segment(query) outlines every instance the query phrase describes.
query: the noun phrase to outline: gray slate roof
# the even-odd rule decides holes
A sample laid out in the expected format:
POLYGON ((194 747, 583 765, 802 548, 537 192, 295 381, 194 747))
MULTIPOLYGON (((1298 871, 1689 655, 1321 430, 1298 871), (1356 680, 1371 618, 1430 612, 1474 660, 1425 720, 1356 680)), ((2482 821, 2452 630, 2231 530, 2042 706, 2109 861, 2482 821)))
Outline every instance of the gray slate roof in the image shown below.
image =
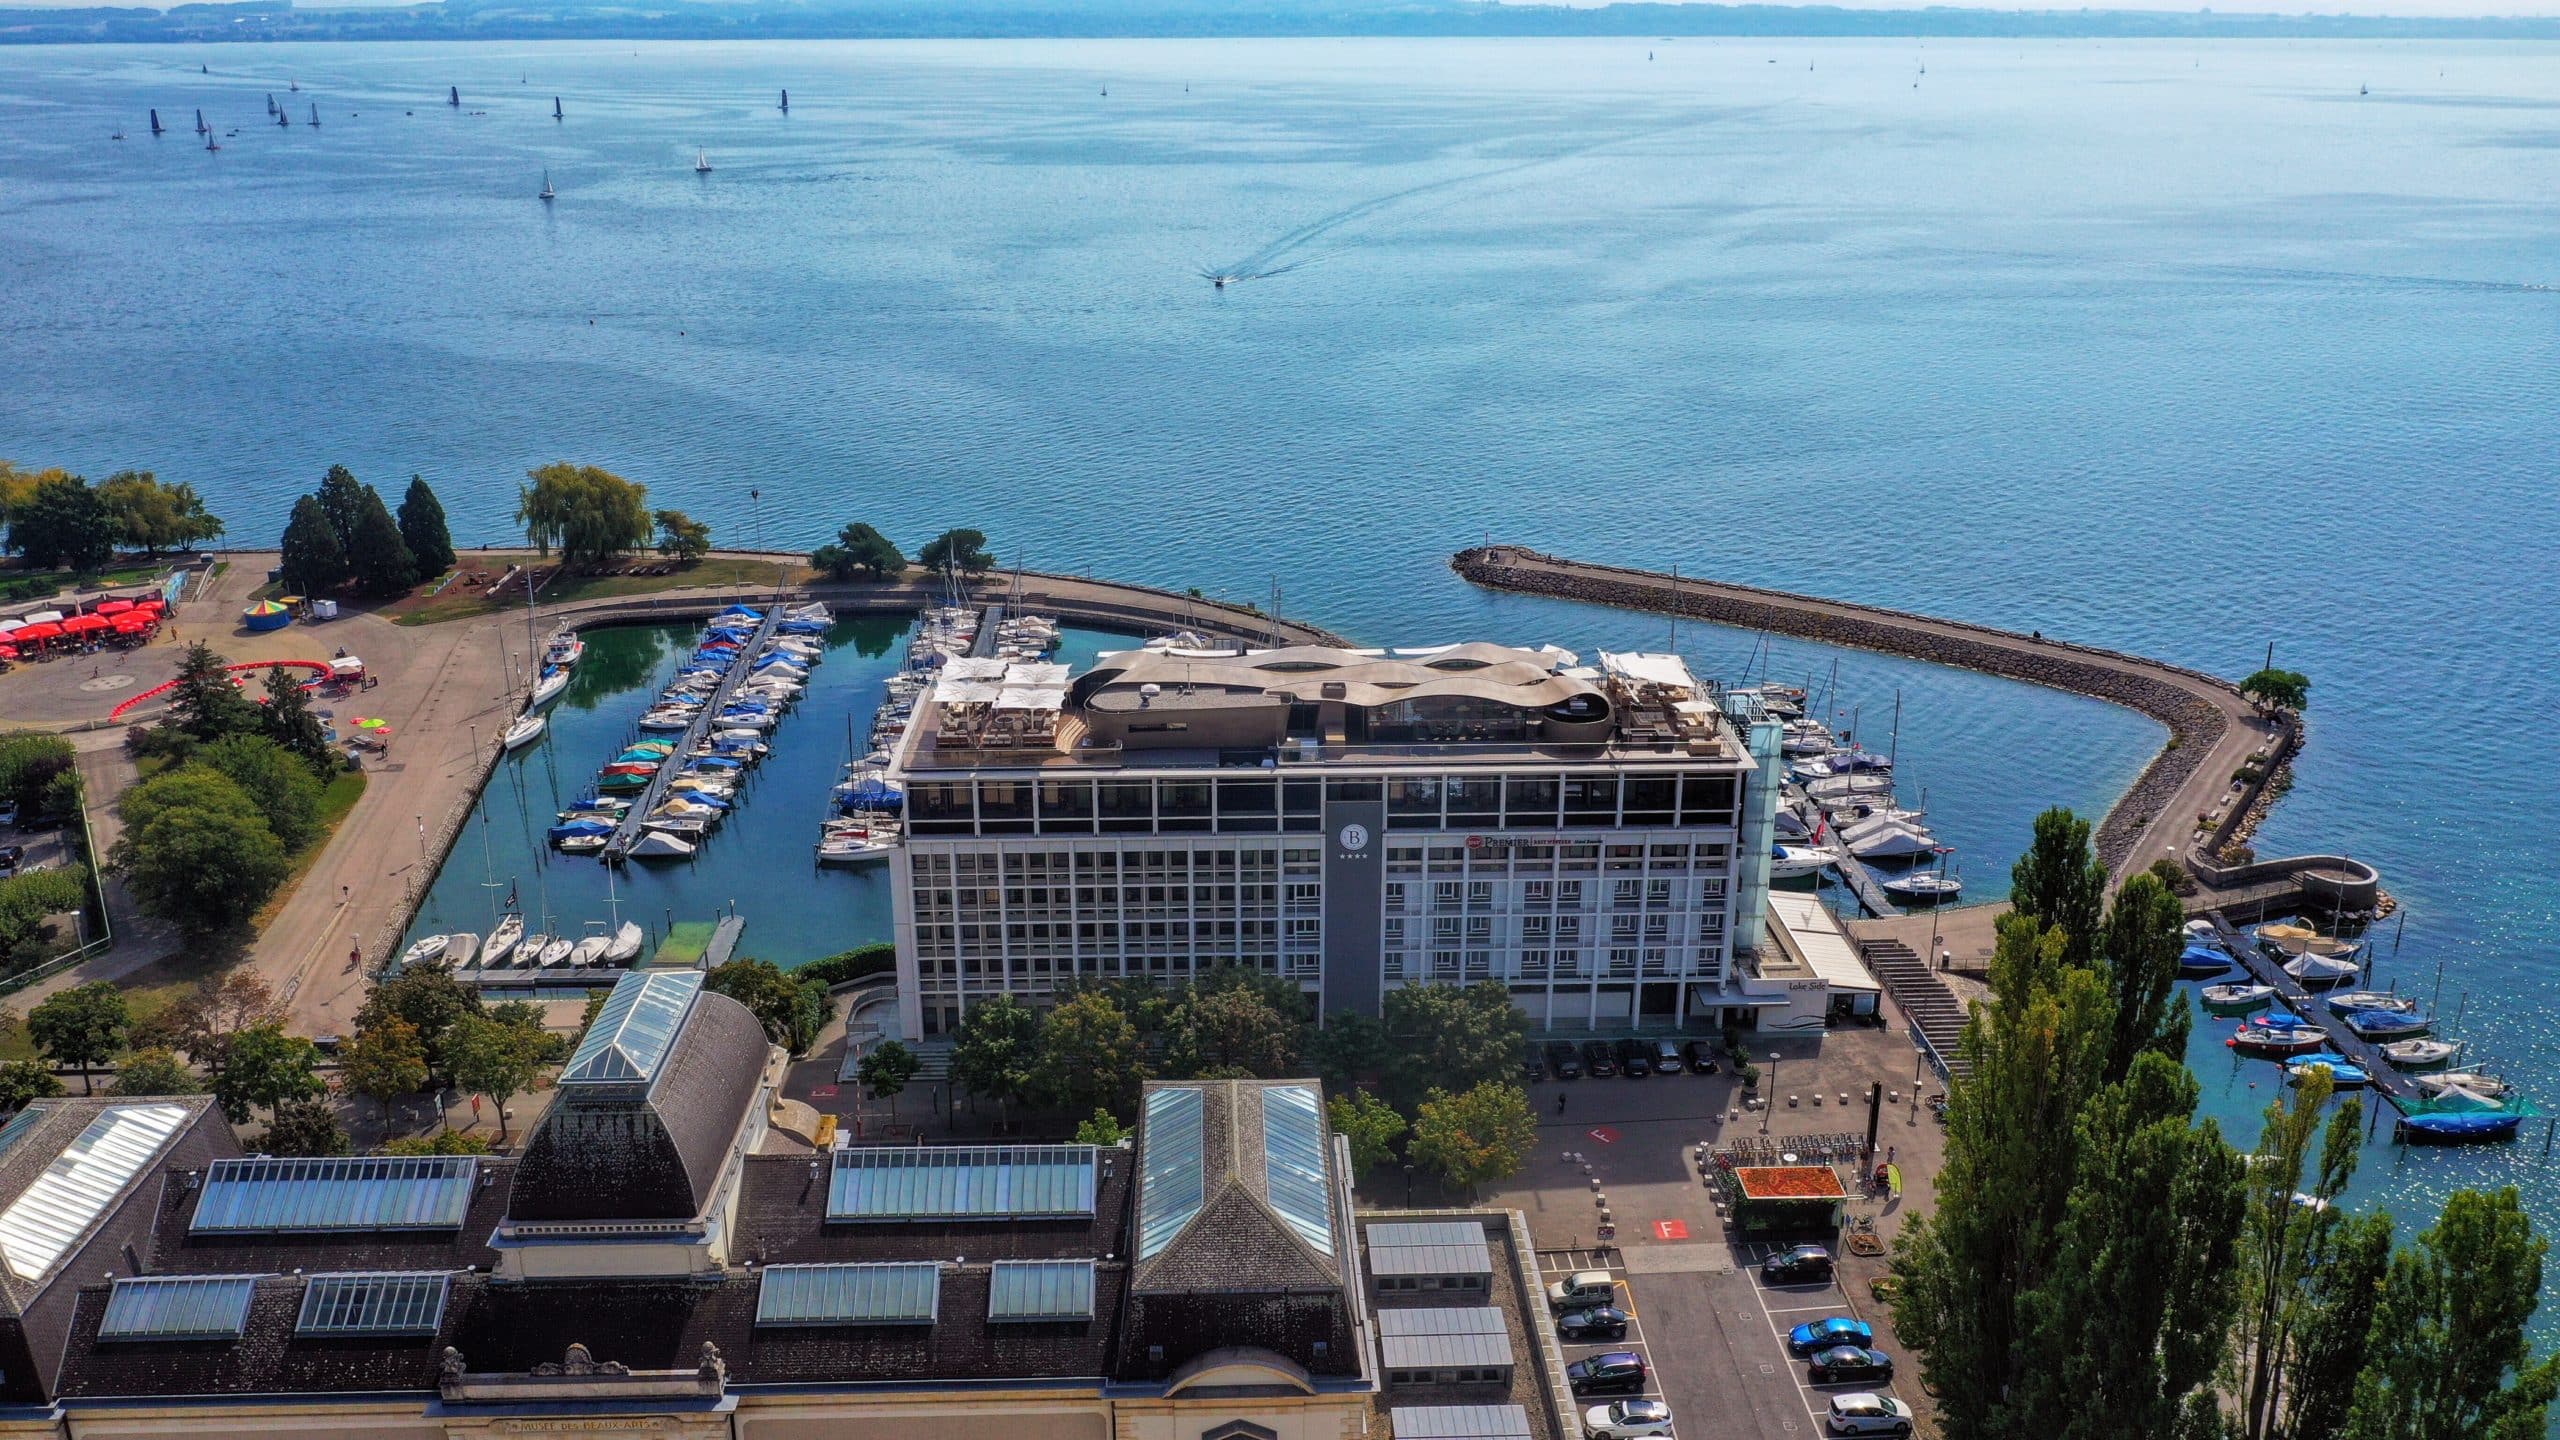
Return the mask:
MULTIPOLYGON (((1162 1249, 1137 1265, 1133 1287, 1140 1291, 1305 1291, 1339 1289, 1343 1274, 1335 1258, 1316 1251, 1272 1208, 1268 1191, 1260 1091, 1280 1083, 1312 1086, 1313 1082, 1218 1081, 1150 1082, 1148 1090, 1190 1087, 1204 1091, 1203 1161, 1206 1195, 1197 1215, 1162 1249)), ((1327 1195, 1333 1196, 1338 1179, 1328 1143, 1324 1159, 1327 1195)), ((1147 1136, 1140 1134, 1140 1173, 1145 1173, 1147 1136)), ((1333 1216, 1335 1233, 1342 1232, 1341 1216, 1333 1216)))

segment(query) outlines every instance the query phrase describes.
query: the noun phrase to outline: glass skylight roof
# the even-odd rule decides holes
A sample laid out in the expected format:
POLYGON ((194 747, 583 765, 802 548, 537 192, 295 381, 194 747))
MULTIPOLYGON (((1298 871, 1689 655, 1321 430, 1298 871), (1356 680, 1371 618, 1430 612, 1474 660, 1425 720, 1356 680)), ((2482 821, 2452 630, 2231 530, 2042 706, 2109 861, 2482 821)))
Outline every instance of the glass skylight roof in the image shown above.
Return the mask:
POLYGON ((988 1319, 1025 1321, 1090 1319, 1093 1315, 1095 1291, 1095 1262, 1088 1259, 993 1262, 988 1319))
POLYGON ((1028 1146, 856 1147, 836 1150, 827 1211, 831 1219, 885 1221, 1091 1215, 1095 1207, 1096 1148, 1082 1145, 1028 1146))
POLYGON ((616 985, 560 1076, 562 1086, 647 1086, 654 1082, 686 1015, 699 994, 704 978, 698 970, 627 973, 616 985))
POLYGON ((1205 1195, 1204 1150, 1204 1091, 1195 1087, 1172 1087, 1147 1092, 1142 1120, 1143 1164, 1139 1201, 1139 1257, 1142 1261, 1159 1253, 1201 1209, 1205 1195))
POLYGON ((1331 1257, 1335 1249, 1323 1156, 1324 1127, 1315 1089, 1294 1085, 1263 1088, 1261 1092, 1266 1190, 1271 1206, 1297 1235, 1319 1253, 1331 1257))
POLYGON ((449 1273, 435 1272, 358 1272, 328 1273, 311 1276, 305 1291, 297 1323, 297 1333, 308 1335, 372 1335, 435 1334, 439 1329, 449 1289, 449 1273))
POLYGON ((100 1340, 208 1338, 240 1337, 258 1276, 171 1276, 116 1279, 97 1334, 100 1340))
POLYGON ((470 1157, 378 1157, 218 1160, 210 1166, 190 1229, 197 1232, 310 1232, 456 1228, 462 1225, 470 1203, 478 1164, 470 1157))
POLYGON ((763 1270, 756 1319, 758 1325, 844 1325, 931 1324, 938 1316, 940 1266, 932 1262, 900 1263, 773 1265, 763 1270))
POLYGON ((49 1107, 37 1105, 27 1105, 0 1126, 0 1152, 5 1152, 43 1119, 49 1107))
POLYGON ((188 1110, 174 1104, 119 1105, 101 1111, 63 1151, 0 1215, 0 1261, 20 1279, 33 1280, 44 1276, 146 1167, 186 1122, 188 1110))

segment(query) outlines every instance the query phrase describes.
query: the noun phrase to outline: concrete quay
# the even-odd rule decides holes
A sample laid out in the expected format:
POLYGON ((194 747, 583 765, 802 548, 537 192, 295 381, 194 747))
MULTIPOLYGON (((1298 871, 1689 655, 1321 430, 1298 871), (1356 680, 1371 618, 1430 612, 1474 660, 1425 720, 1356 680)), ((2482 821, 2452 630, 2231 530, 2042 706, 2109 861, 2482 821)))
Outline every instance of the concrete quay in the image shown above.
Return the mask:
POLYGON ((1564 559, 1517 546, 1495 545, 1459 551, 1451 565, 1464 578, 1482 586, 1645 611, 1690 616, 1735 628, 1768 631, 1970 669, 2101 699, 2139 712, 2167 728, 2169 740, 2095 829, 2096 852, 2114 874, 2128 874, 2164 857, 2185 861, 2198 840, 2217 838, 2246 811, 2247 791, 2235 792, 2233 774, 2254 760, 2270 771, 2295 743, 2289 726, 2267 718, 2229 681, 2157 660, 2035 635, 1763 588, 1564 559))

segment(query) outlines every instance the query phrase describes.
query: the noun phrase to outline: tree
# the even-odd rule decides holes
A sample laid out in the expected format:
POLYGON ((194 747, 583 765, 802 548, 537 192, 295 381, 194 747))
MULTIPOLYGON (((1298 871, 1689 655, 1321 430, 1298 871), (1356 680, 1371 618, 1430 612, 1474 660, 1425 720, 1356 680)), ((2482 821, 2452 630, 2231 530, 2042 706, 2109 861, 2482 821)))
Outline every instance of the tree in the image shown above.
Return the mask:
POLYGON ((309 1040, 287 1034, 278 1022, 266 1021, 248 1027, 231 1036, 213 1076, 212 1091, 225 1116, 236 1124, 246 1123, 258 1108, 274 1109, 285 1102, 319 1095, 326 1089, 316 1072, 320 1054, 309 1040))
POLYGON ((32 569, 64 567, 76 570, 96 570, 112 559, 118 526, 104 502, 82 477, 53 471, 37 481, 24 500, 13 505, 10 518, 9 543, 32 569))
POLYGON ((2090 849, 2091 825, 2063 807, 2054 807, 2036 816, 2030 848, 2013 866, 2012 908, 2017 912, 2035 917, 2042 929, 2059 929, 2068 937, 2060 961, 2071 966, 2088 966, 2099 939, 2107 876, 2090 849))
POLYGON ((82 1069, 83 1095, 95 1092, 88 1070, 109 1060, 121 1048, 131 1020, 126 998, 113 982, 100 980, 61 990, 37 1005, 28 1015, 27 1028, 30 1039, 57 1067, 72 1066, 82 1069))
POLYGON ((1355 1174, 1365 1172, 1393 1158, 1396 1142, 1406 1134, 1408 1126, 1403 1116, 1377 1096, 1363 1089, 1334 1094, 1326 1106, 1331 1129, 1347 1138, 1355 1174))
POLYGON ((299 851, 318 837, 323 785, 304 762, 264 736, 243 733, 226 736, 200 748, 194 761, 234 782, 264 816, 273 834, 288 850, 299 851))
POLYGON ((546 1047, 543 1031, 478 1015, 465 1017, 453 1023, 445 1045, 455 1084, 465 1092, 489 1096, 500 1110, 500 1143, 508 1133, 507 1101, 514 1095, 531 1088, 539 1076, 546 1047))
POLYGON ((907 560, 895 545, 868 523, 852 522, 842 528, 833 542, 811 553, 810 562, 834 581, 848 581, 863 573, 875 581, 903 571, 907 560))
POLYGON ((1075 1143, 1105 1147, 1117 1146, 1122 1143, 1126 1133, 1117 1118, 1107 1109, 1097 1108, 1089 1118, 1079 1124, 1074 1137, 1075 1143))
POLYGON ((1039 1054, 1033 1068, 1031 1090, 1043 1103, 1067 1110, 1106 1108, 1121 1114, 1131 1113, 1147 1073, 1140 1036, 1128 1015, 1100 990, 1087 990, 1067 996, 1051 1009, 1042 1027, 1039 1054))
POLYGON ((329 591, 344 582, 351 573, 346 546, 317 499, 306 494, 295 501, 280 543, 280 568, 285 584, 297 593, 308 595, 329 591))
POLYGON ((136 787, 124 800, 127 828, 114 845, 112 861, 143 910, 196 936, 214 933, 251 917, 290 873, 290 861, 262 812, 234 783, 207 768, 189 766, 136 787), (148 818, 134 822, 136 800, 175 801, 176 781, 187 785, 188 803, 147 804, 148 818))
POLYGON ((1197 986, 1187 988, 1176 1005, 1169 1058, 1174 1074, 1198 1074, 1213 1069, 1239 1072, 1258 1078, 1277 1078, 1290 1067, 1299 1023, 1294 1014, 1282 1014, 1251 988, 1236 986, 1205 990, 1197 986))
POLYGON ((417 581, 417 564, 383 500, 373 486, 363 486, 355 527, 346 549, 356 593, 367 598, 386 599, 405 594, 417 581))
POLYGON ((235 686, 223 657, 198 640, 184 650, 171 694, 172 723, 197 741, 209 741, 256 728, 257 719, 252 705, 235 686))
POLYGON ((352 1149, 350 1138, 329 1103, 323 1098, 288 1099, 275 1105, 268 1130, 250 1144, 253 1151, 280 1157, 312 1157, 345 1155, 352 1149))
POLYGON ((345 1088, 377 1101, 387 1121, 393 1101, 423 1090, 429 1077, 425 1047, 415 1026, 395 1014, 384 1014, 369 1025, 360 1026, 339 1054, 345 1088))
POLYGON ((132 1052, 118 1069, 109 1093, 119 1096, 167 1096, 199 1093, 203 1088, 193 1070, 168 1049, 148 1048, 132 1052))
POLYGON ((2156 877, 2146 872, 2133 877, 2117 891, 2104 928, 2100 946, 2112 993, 2114 1024, 2106 1071, 2109 1080, 2123 1078, 2137 1054, 2146 1050, 2182 1060, 2189 1030, 2189 1009, 2176 993, 2178 958, 2184 944, 2184 906, 2156 877))
POLYGON ((816 1040, 827 1019, 827 994, 823 984, 808 982, 760 959, 739 958, 712 969, 704 981, 705 988, 737 1000, 754 1014, 771 1040, 795 1055, 806 1051, 816 1040))
POLYGON ((363 486, 344 465, 331 465, 314 495, 315 502, 343 552, 352 554, 357 526, 363 507, 363 486))
POLYGON ((325 729, 311 705, 309 695, 290 668, 270 667, 263 682, 266 702, 259 712, 260 734, 299 761, 314 776, 324 779, 337 771, 340 762, 328 742, 325 729))
POLYGON ((2322 1128, 2322 1112, 2335 1090, 2329 1071, 2315 1067, 2294 1087, 2291 1099, 2270 1103, 2248 1170, 2238 1271, 2242 1304, 2231 1339, 2242 1440, 2275 1440, 2286 1433, 2279 1421, 2310 1308, 2303 1285, 2327 1247, 2329 1234, 2341 1217, 2334 1203, 2355 1173, 2361 1138, 2362 1102, 2350 1096, 2322 1128))
POLYGON ((986 535, 974 529, 952 529, 926 543, 917 553, 917 563, 930 572, 940 573, 948 569, 975 577, 995 566, 995 557, 986 550, 986 535))
POLYGON ((66 867, 22 873, 0 881, 0 960, 14 960, 42 937, 45 919, 56 914, 80 910, 89 901, 86 874, 66 867))
POLYGON ((420 579, 441 575, 455 564, 456 554, 449 532, 445 513, 439 501, 422 477, 414 474, 397 512, 398 529, 414 560, 420 579))
POLYGON ((1409 1153, 1414 1162, 1458 1187, 1469 1188, 1516 1174, 1536 1142, 1536 1123, 1523 1090, 1516 1084, 1489 1081, 1456 1095, 1436 1089, 1419 1105, 1413 1124, 1409 1153))
POLYGON ((672 556, 680 563, 689 565, 709 553, 711 528, 707 523, 696 521, 679 509, 662 509, 654 512, 653 518, 658 534, 656 549, 662 554, 672 556))
POLYGON ((521 489, 517 519, 527 527, 528 538, 547 555, 557 548, 564 564, 573 567, 597 563, 646 543, 653 527, 644 487, 599 468, 558 462, 527 472, 531 484, 521 489))
POLYGON ((414 1028, 425 1053, 431 1080, 449 1084, 455 1079, 450 1060, 449 1032, 464 1019, 481 1016, 485 1011, 477 990, 457 982, 448 970, 433 965, 408 968, 398 975, 376 983, 355 1020, 360 1031, 396 1018, 414 1028))
POLYGON ((76 772, 77 753, 70 742, 58 736, 33 734, 0 739, 0 801, 15 805, 25 818, 42 814, 47 790, 57 775, 76 772))
POLYGON ((920 1061, 913 1051, 897 1040, 884 1040, 863 1055, 857 1066, 856 1077, 874 1098, 889 1101, 891 1117, 896 1115, 896 1097, 904 1091, 920 1067, 920 1061))
POLYGON ((1036 1013, 1009 994, 1001 993, 971 1008, 964 1017, 949 1066, 952 1079, 975 1096, 995 1101, 1004 1117, 1012 1104, 1028 1098, 1038 1057, 1040 1021, 1036 1013))
POLYGON ((97 486, 99 499, 113 519, 122 542, 150 554, 164 549, 189 547, 224 533, 223 522, 210 514, 190 484, 164 485, 149 471, 121 471, 97 486))
POLYGON ((2290 710, 2298 713, 2306 709, 2310 680, 2299 672, 2269 667, 2255 672, 2240 682, 2240 691, 2263 710, 2290 710))
POLYGON ((243 967, 200 981, 192 991, 136 1027, 130 1041, 136 1045, 175 1050, 208 1067, 219 1066, 233 1035, 259 1024, 282 1024, 286 1010, 263 977, 254 969, 243 967))
POLYGON ((1388 1050, 1385 1032, 1380 1019, 1352 1010, 1329 1017, 1320 1027, 1311 1029, 1302 1046, 1305 1064, 1332 1090, 1340 1093, 1354 1088, 1362 1081, 1380 1075, 1386 1066, 1388 1050))
POLYGON ((1464 989, 1443 983, 1404 986, 1387 992, 1381 1007, 1388 1051, 1384 1090, 1390 1102, 1404 1109, 1434 1088, 1460 1093, 1514 1076, 1526 1041, 1527 1021, 1500 981, 1481 981, 1464 989))
POLYGON ((2303 1281, 2303 1302, 2283 1385, 2284 1420, 2274 1433, 2290 1440, 2323 1440, 2343 1433, 2367 1352, 2367 1343, 2392 1255, 2393 1221, 2387 1213, 2345 1217, 2326 1232, 2303 1281))
POLYGON ((59 1096, 66 1092, 55 1073, 43 1063, 35 1060, 18 1060, 0 1063, 0 1112, 15 1112, 34 1100, 59 1096))
POLYGON ((2368 1336, 2368 1357, 2356 1385, 2344 1435, 2350 1440, 2537 1440, 2547 1433, 2549 1408, 2560 1391, 2560 1356, 2533 1360, 2525 1332, 2538 1303, 2547 1241, 2536 1234, 2513 1186, 2491 1193, 2463 1190, 2449 1196, 2438 1222, 2390 1260, 2368 1336))
POLYGON ((406 1136, 388 1140, 380 1148, 381 1154, 398 1156, 483 1155, 490 1153, 490 1145, 486 1138, 477 1135, 447 1130, 431 1136, 406 1136))

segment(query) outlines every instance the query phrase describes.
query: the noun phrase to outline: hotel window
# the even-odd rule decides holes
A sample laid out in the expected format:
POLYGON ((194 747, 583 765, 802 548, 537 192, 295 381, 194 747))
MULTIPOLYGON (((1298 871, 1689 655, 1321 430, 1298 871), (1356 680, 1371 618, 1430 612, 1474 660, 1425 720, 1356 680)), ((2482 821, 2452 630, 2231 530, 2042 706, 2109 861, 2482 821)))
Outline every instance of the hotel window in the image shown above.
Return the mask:
POLYGON ((1033 828, 1033 786, 1027 781, 997 780, 981 780, 976 787, 980 834, 1029 834, 1033 828))
POLYGON ((1521 937, 1524 944, 1544 945, 1551 938, 1553 931, 1553 917, 1542 915, 1532 915, 1521 918, 1521 937))
POLYGON ((1569 827, 1607 827, 1616 825, 1619 784, 1618 776, 1568 776, 1563 785, 1564 824, 1569 827))
POLYGON ((1211 783, 1206 780, 1168 780, 1159 787, 1157 798, 1159 832, 1204 832, 1212 829, 1213 795, 1211 783))
POLYGON ((1509 828, 1541 828, 1554 826, 1557 820, 1560 789, 1556 778, 1543 776, 1529 777, 1514 776, 1508 779, 1505 786, 1505 825, 1509 828))
POLYGON ((1673 881, 1658 878, 1645 881, 1645 903, 1648 908, 1658 909, 1671 907, 1673 899, 1673 881))
POLYGON ((1686 868, 1691 847, 1684 844, 1655 844, 1650 847, 1651 860, 1657 868, 1665 866, 1676 869, 1686 868))
POLYGON ((1382 797, 1382 782, 1375 778, 1338 779, 1325 782, 1325 796, 1327 804, 1378 803, 1382 797))
POLYGON ((1459 941, 1462 933, 1460 916, 1443 916, 1432 918, 1432 938, 1434 943, 1443 944, 1453 944, 1459 941))
POLYGON ((1468 950, 1465 954, 1463 977, 1470 980, 1488 978, 1491 974, 1491 956, 1489 950, 1468 950))
POLYGON ((1474 880, 1466 882, 1466 902, 1469 908, 1480 908, 1489 907, 1493 902, 1493 882, 1486 880, 1474 880))
POLYGON ((1719 911, 1709 911, 1700 915, 1700 932, 1702 938, 1720 938, 1725 928, 1725 915, 1719 911))
POLYGON ((1098 787, 1098 808, 1101 832, 1106 833, 1144 834, 1153 831, 1154 786, 1148 781, 1104 781, 1098 787))
POLYGON ((1390 881, 1385 883, 1383 889, 1385 910, 1396 911, 1405 909, 1408 904, 1408 888, 1405 882, 1390 881))
POLYGON ((1623 793, 1624 823, 1628 825, 1669 825, 1674 822, 1678 784, 1672 776, 1634 775, 1626 779, 1623 793))
POLYGON ((1554 882, 1547 880, 1528 880, 1522 884, 1522 901, 1524 905, 1535 906, 1552 905, 1554 901, 1554 882))
POLYGON ((1671 973, 1671 965, 1668 950, 1663 948, 1647 948, 1643 955, 1644 973, 1649 976, 1664 976, 1671 973))
POLYGON ((1462 881, 1433 881, 1432 886, 1432 905, 1435 910, 1453 910, 1460 907, 1462 892, 1462 881))
POLYGON ((1610 844, 1605 848, 1606 868, 1612 872, 1641 871, 1643 867, 1644 847, 1639 844, 1610 844))
POLYGON ((1636 906, 1639 902, 1641 881, 1630 878, 1613 880, 1611 890, 1611 903, 1613 907, 1627 908, 1636 906))
POLYGON ((1321 920, 1316 918, 1293 918, 1287 921, 1286 938, 1292 949, 1312 945, 1321 938, 1321 920))
POLYGON ((1503 790, 1501 782, 1495 779, 1455 777, 1446 782, 1447 824, 1451 828, 1494 827, 1499 825, 1503 790))
POLYGON ((1736 793, 1736 777, 1729 774, 1689 774, 1682 778, 1679 823, 1683 825, 1708 825, 1727 826, 1732 824, 1736 793))
POLYGON ((1313 907, 1321 903, 1322 888, 1320 882, 1292 881, 1286 885, 1284 892, 1285 903, 1293 910, 1301 910, 1313 907))
POLYGON ((1583 915, 1575 914, 1561 914, 1554 916, 1558 941, 1567 945, 1579 943, 1584 933, 1583 915))
POLYGON ((1523 949, 1519 956, 1519 973, 1524 977, 1541 977, 1546 974, 1549 963, 1549 952, 1544 949, 1523 949))
POLYGON ((1638 917, 1630 913, 1610 916, 1610 938, 1615 943, 1632 943, 1637 939, 1638 929, 1638 917))
POLYGON ((1441 807, 1441 780, 1435 776, 1394 779, 1386 785, 1387 823, 1390 829, 1440 829, 1441 807))
POLYGON ((1599 845, 1588 842, 1576 842, 1560 846, 1560 868, 1567 872, 1592 872, 1598 868, 1599 845))
POLYGON ((1721 898, 1726 893, 1726 881, 1720 877, 1703 878, 1698 882, 1701 898, 1721 898))
POLYGON ((1453 950, 1435 950, 1430 953, 1430 977, 1436 979, 1454 979, 1458 977, 1460 964, 1460 952, 1453 950))
POLYGON ((1582 955, 1578 950, 1560 949, 1552 952, 1553 973, 1556 978, 1574 978, 1582 974, 1582 955))
POLYGON ((1322 782, 1313 779, 1301 780, 1291 779, 1282 781, 1283 830, 1293 832, 1313 832, 1322 830, 1322 782))
POLYGON ((1284 869, 1288 874, 1311 874, 1320 871, 1323 853, 1320 848, 1291 848, 1284 852, 1284 869))
POLYGON ((1466 919, 1466 942, 1471 945, 1489 945, 1492 940, 1492 919, 1488 916, 1471 916, 1466 919))
POLYGON ((923 782, 909 785, 907 803, 911 832, 919 834, 973 834, 972 787, 966 783, 923 782))
POLYGON ((1040 833, 1091 833, 1093 829, 1094 800, 1093 784, 1088 781, 1043 780, 1037 786, 1040 833))
POLYGON ((1557 882, 1556 890, 1557 903, 1562 908, 1578 908, 1583 904, 1585 891, 1584 882, 1577 880, 1564 880, 1557 882))
POLYGON ((1389 948, 1400 947, 1405 943, 1405 919, 1399 915, 1385 918, 1382 924, 1382 945, 1389 948))
POLYGON ((1427 855, 1431 873, 1457 873, 1462 869, 1465 853, 1463 847, 1454 845, 1428 847, 1427 855))
POLYGON ((1416 845, 1390 845, 1386 853, 1386 868, 1389 873, 1420 873, 1423 867, 1423 847, 1416 845))
POLYGON ((1625 977, 1635 975, 1638 965, 1638 951, 1632 947, 1613 948, 1608 952, 1607 973, 1612 977, 1625 977))
POLYGON ((1671 917, 1666 914, 1648 914, 1642 917, 1645 940, 1654 943, 1667 943, 1669 939, 1669 926, 1671 917))

